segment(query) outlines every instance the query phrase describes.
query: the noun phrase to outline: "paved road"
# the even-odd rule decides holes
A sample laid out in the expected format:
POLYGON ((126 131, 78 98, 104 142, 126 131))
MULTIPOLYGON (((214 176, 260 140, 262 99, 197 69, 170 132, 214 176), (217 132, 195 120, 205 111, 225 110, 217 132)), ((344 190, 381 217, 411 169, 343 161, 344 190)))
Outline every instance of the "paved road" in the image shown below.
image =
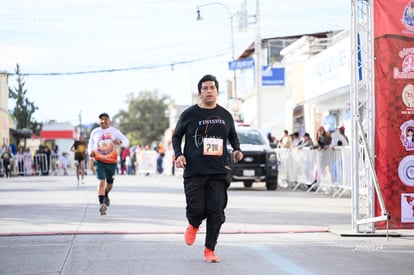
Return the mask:
POLYGON ((241 184, 232 185, 229 194, 229 203, 227 211, 227 221, 223 227, 216 251, 222 261, 218 264, 206 264, 202 257, 204 234, 202 229, 194 246, 186 246, 183 241, 183 233, 186 226, 184 196, 182 188, 182 181, 179 177, 163 176, 117 176, 107 217, 99 215, 96 193, 97 180, 92 176, 87 177, 84 185, 77 186, 74 176, 47 176, 0 179, 0 274, 211 274, 373 274, 410 273, 413 266, 411 258, 414 254, 414 231, 392 231, 387 239, 379 234, 354 236, 351 231, 351 198, 333 198, 325 194, 281 189, 269 192, 259 185, 250 190, 244 189, 241 184))

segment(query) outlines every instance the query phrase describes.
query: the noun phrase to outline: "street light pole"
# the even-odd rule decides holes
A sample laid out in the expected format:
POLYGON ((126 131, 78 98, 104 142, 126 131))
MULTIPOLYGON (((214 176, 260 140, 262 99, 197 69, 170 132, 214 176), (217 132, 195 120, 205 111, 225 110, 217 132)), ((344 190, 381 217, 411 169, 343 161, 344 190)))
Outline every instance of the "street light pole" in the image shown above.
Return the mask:
POLYGON ((256 30, 255 43, 256 65, 256 89, 257 111, 257 127, 260 128, 263 126, 262 115, 261 106, 262 108, 262 94, 261 90, 262 84, 262 66, 261 57, 262 53, 261 46, 260 21, 259 2, 259 0, 256 0, 256 30))
POLYGON ((82 135, 82 111, 79 111, 79 116, 78 114, 79 120, 79 132, 78 136, 82 135))
MULTIPOLYGON (((224 4, 220 2, 213 2, 204 4, 197 6, 197 20, 201 20, 203 19, 200 13, 200 8, 203 7, 213 5, 218 5, 225 8, 228 12, 230 21, 231 37, 232 57, 232 61, 235 61, 235 54, 234 37, 233 20, 234 16, 230 10, 230 8, 224 4)), ((233 94, 234 98, 237 98, 237 89, 236 76, 236 72, 237 71, 233 70, 233 85, 234 89, 233 94)))

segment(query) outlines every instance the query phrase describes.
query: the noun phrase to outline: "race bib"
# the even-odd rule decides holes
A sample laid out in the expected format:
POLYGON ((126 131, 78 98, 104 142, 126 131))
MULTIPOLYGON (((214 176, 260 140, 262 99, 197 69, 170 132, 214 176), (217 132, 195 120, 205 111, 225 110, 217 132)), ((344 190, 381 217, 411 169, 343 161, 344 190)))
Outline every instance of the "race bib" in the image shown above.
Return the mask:
POLYGON ((203 141, 203 155, 219 156, 223 155, 223 139, 217 138, 204 138, 203 141))

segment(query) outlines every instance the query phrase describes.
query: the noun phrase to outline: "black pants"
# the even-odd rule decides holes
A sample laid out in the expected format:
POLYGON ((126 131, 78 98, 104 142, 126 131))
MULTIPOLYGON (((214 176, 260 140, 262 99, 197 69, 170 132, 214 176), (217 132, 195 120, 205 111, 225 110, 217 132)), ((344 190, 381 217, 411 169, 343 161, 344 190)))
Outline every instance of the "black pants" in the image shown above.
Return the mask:
POLYGON ((199 227, 203 220, 206 219, 206 231, 205 246, 213 251, 216 245, 221 227, 225 220, 225 216, 224 209, 226 208, 228 199, 227 192, 229 185, 226 175, 210 175, 208 176, 197 176, 184 179, 184 189, 186 197, 186 215, 189 223, 195 227, 199 227))
POLYGON ((11 170, 10 160, 8 159, 3 159, 3 165, 5 173, 5 177, 7 178, 11 177, 11 172, 10 168, 11 170))

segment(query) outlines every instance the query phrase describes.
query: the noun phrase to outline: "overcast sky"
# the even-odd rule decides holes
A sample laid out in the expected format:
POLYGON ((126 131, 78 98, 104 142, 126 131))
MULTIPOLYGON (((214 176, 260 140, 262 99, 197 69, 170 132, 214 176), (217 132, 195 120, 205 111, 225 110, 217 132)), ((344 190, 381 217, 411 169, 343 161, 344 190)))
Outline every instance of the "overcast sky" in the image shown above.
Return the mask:
MULTIPOLYGON (((232 74, 228 69, 228 63, 232 58, 230 17, 240 11, 243 0, 214 1, 164 0, 76 0, 67 1, 45 0, 0 0, 0 71, 14 72, 18 62, 23 73, 32 74, 25 76, 27 95, 40 109, 34 114, 37 120, 43 122, 53 119, 62 122, 67 121, 78 125, 80 113, 83 123, 95 122, 99 113, 105 111, 112 115, 122 109, 127 109, 126 100, 129 93, 137 94, 143 90, 157 90, 159 95, 170 95, 177 104, 189 104, 199 78, 206 73, 216 74, 224 88, 226 79, 232 79, 232 74), (197 22, 197 9, 199 5, 203 20, 197 22), (91 71, 108 71, 100 73, 85 73, 91 71), (78 72, 82 74, 64 74, 78 72)), ((350 0, 297 0, 293 1, 279 0, 260 0, 260 22, 262 38, 301 34, 350 28, 350 0)), ((240 55, 255 39, 254 17, 251 17, 247 32, 237 32, 237 20, 233 20, 235 56, 240 55)), ((256 15, 256 0, 247 0, 247 11, 250 16, 256 15)), ((16 84, 14 76, 9 76, 9 86, 13 88, 16 84)))

